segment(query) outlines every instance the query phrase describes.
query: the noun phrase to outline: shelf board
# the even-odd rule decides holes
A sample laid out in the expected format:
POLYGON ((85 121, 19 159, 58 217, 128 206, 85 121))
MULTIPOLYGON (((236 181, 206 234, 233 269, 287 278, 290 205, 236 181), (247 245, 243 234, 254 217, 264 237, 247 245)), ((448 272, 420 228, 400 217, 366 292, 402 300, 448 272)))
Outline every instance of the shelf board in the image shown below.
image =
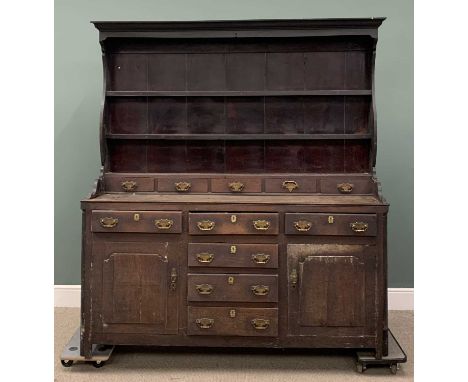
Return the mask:
POLYGON ((323 96, 368 95, 372 94, 372 90, 299 90, 283 91, 266 90, 262 91, 106 91, 106 96, 113 97, 126 96, 175 96, 186 97, 201 96, 222 97, 226 96, 231 97, 262 96, 323 96))
POLYGON ((372 138, 372 134, 107 134, 106 139, 124 139, 171 140, 328 140, 347 140, 351 139, 355 140, 372 138))

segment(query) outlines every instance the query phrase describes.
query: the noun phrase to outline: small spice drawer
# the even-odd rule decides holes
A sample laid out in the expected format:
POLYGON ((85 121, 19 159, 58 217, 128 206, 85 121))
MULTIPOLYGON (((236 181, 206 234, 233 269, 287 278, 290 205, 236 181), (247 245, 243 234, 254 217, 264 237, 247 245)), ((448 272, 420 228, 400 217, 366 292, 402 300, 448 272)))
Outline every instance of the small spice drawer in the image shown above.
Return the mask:
POLYGON ((188 243, 188 265, 191 267, 233 267, 256 268, 278 268, 278 244, 236 244, 214 243, 188 243))
POLYGON ((157 190, 160 192, 165 192, 188 193, 204 193, 208 192, 208 179, 179 178, 161 178, 157 180, 157 190))
POLYGON ((373 193, 374 187, 373 183, 368 179, 322 179, 320 183, 321 187, 321 193, 326 194, 369 194, 373 193))
POLYGON ((105 190, 112 192, 150 192, 154 191, 154 179, 149 177, 132 177, 110 176, 105 176, 105 190))
POLYGON ((278 308, 258 308, 236 307, 200 307, 188 306, 188 316, 187 335, 213 335, 236 336, 278 336, 278 308))
POLYGON ((211 180, 211 191, 215 193, 258 193, 262 192, 262 188, 261 179, 257 178, 219 178, 211 180))
POLYGON ((269 178, 265 179, 265 191, 275 193, 314 193, 317 191, 316 186, 316 178, 306 177, 291 177, 287 178, 269 178))
POLYGON ((182 233, 182 212, 178 211, 124 211, 102 210, 94 210, 92 213, 91 232, 121 232, 144 233, 182 233))
POLYGON ((236 234, 243 235, 247 234, 262 235, 277 235, 279 231, 278 224, 278 213, 232 213, 215 212, 211 213, 189 213, 189 233, 193 235, 201 235, 236 234))
POLYGON ((377 218, 375 214, 334 214, 312 213, 285 213, 285 234, 298 235, 330 235, 359 236, 376 236, 377 232, 377 218))
POLYGON ((248 274, 195 274, 189 273, 187 282, 188 288, 187 293, 189 301, 198 301, 223 302, 227 301, 232 302, 278 302, 278 275, 248 274))

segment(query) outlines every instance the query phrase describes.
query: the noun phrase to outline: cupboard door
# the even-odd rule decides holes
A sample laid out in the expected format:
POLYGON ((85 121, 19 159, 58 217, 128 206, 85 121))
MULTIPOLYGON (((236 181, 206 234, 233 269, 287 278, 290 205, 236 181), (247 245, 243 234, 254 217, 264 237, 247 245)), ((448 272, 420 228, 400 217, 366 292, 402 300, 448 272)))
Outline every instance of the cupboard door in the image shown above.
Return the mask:
POLYGON ((354 335, 371 333, 375 325, 374 319, 375 283, 375 249, 373 245, 303 244, 289 244, 288 249, 289 299, 288 303, 289 315, 289 326, 288 330, 290 335, 318 335, 322 334, 333 335, 334 333, 354 335))
POLYGON ((125 243, 104 243, 106 250, 103 255, 102 270, 102 331, 108 333, 117 333, 121 332, 167 334, 177 332, 178 310, 178 283, 180 285, 178 263, 178 253, 173 246, 161 244, 125 243))

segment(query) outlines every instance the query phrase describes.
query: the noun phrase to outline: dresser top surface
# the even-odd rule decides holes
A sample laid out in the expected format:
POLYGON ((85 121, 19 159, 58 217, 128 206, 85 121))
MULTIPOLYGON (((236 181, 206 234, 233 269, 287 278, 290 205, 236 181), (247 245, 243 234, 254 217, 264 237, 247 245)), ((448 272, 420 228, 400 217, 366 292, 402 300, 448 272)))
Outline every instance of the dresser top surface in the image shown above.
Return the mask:
POLYGON ((373 195, 271 195, 266 196, 254 195, 209 195, 205 194, 195 195, 161 194, 148 194, 140 193, 136 194, 124 193, 106 193, 95 198, 83 200, 86 202, 95 203, 106 202, 129 203, 191 203, 244 204, 280 204, 303 205, 367 205, 372 206, 387 205, 373 195))

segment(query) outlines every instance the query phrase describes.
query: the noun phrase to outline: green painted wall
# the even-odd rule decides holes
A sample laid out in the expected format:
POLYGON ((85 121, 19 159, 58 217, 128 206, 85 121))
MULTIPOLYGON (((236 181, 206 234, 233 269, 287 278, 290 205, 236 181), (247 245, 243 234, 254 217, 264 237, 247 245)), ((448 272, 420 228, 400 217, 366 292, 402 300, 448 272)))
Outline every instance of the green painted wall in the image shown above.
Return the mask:
POLYGON ((391 205, 388 230, 389 287, 413 287, 413 1, 409 0, 219 0, 133 0, 55 0, 55 284, 80 284, 80 252, 81 214, 79 201, 88 194, 99 169, 98 131, 102 81, 101 55, 97 31, 89 20, 180 20, 360 17, 383 16, 387 17, 380 30, 376 66, 376 90, 378 126, 378 144, 377 173, 382 183, 384 194, 391 205))

